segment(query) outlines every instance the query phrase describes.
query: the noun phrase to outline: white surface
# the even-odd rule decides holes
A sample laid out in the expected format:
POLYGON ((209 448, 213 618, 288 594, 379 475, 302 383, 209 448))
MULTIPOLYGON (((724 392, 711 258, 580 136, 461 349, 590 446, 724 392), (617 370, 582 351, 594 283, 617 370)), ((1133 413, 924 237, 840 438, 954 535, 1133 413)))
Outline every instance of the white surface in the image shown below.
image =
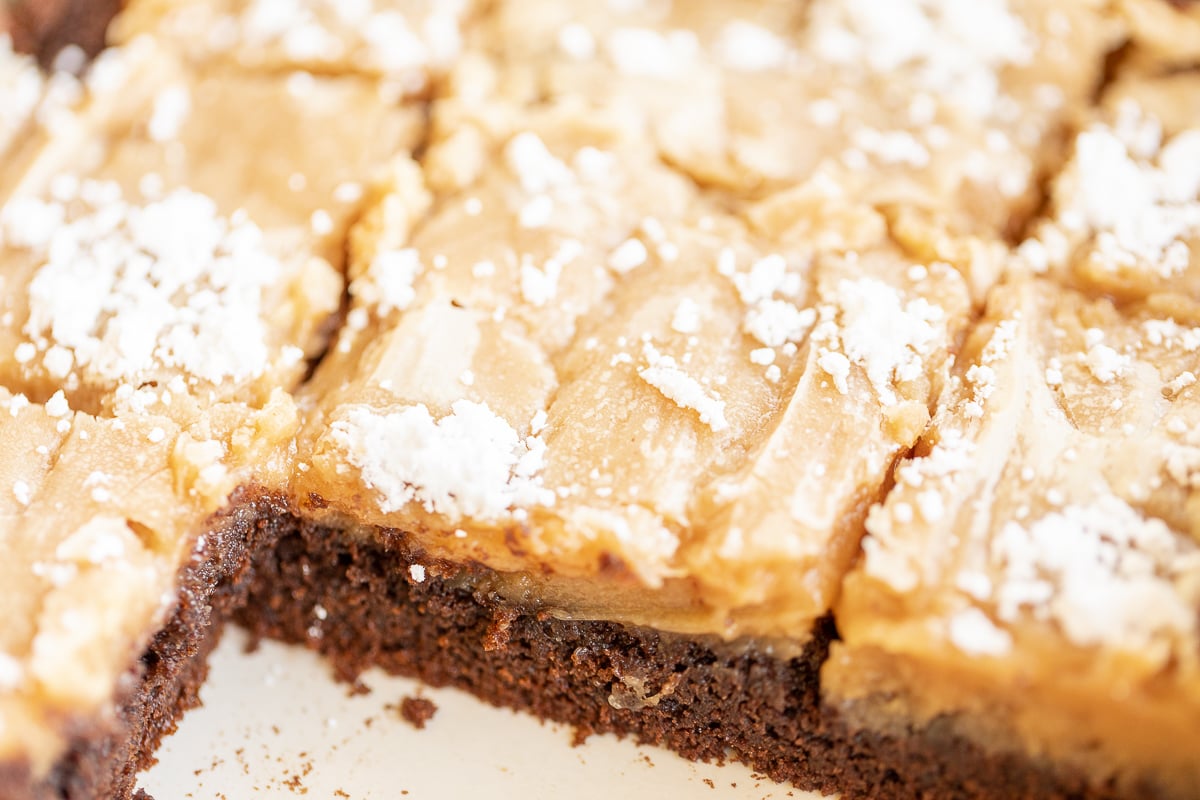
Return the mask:
POLYGON ((723 767, 689 763, 664 750, 640 747, 608 736, 590 738, 584 746, 572 747, 569 728, 541 723, 529 716, 492 708, 459 691, 426 689, 416 682, 371 672, 362 676, 371 693, 352 697, 346 685, 335 683, 320 658, 302 649, 266 642, 257 652, 245 654, 245 633, 231 628, 212 660, 210 677, 202 691, 203 707, 190 712, 159 752, 160 763, 142 776, 140 785, 159 800, 178 798, 328 798, 379 799, 546 798, 648 800, 760 800, 811 797, 793 788, 778 785, 737 764, 723 767), (433 701, 439 709, 423 730, 415 730, 396 711, 402 698, 420 695, 433 701))

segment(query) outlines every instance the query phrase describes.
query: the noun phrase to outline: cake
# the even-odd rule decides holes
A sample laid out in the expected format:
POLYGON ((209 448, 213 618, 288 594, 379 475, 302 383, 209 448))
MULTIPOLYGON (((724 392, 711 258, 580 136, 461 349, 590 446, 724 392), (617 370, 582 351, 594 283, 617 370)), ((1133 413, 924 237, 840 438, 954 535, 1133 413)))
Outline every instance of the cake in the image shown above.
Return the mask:
POLYGON ((1200 221, 1200 46, 1191 9, 1160 2, 913 2, 693 0, 687 3, 136 0, 110 26, 111 43, 77 80, 0 51, 0 265, 0 427, 5 628, 0 641, 0 797, 124 797, 203 680, 206 658, 226 622, 322 652, 344 680, 376 666, 594 732, 626 734, 695 759, 739 759, 773 779, 848 797, 1197 797, 1200 788, 1193 746, 1200 718, 1200 518, 1197 513, 1200 221))

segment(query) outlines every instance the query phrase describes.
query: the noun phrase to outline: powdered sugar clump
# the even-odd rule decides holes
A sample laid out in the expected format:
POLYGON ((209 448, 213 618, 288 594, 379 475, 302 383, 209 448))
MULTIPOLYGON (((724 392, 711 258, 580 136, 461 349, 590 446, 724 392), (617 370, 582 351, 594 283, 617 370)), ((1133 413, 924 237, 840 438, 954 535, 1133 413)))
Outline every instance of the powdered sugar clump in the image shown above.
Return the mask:
POLYGON ((412 502, 419 503, 426 511, 456 519, 464 517, 493 521, 515 508, 553 504, 555 494, 543 487, 538 476, 544 463, 545 443, 539 436, 522 437, 508 422, 491 411, 486 404, 458 399, 447 416, 435 420, 424 403, 386 414, 364 406, 351 406, 344 418, 332 423, 330 436, 352 465, 358 468, 365 484, 379 492, 378 506, 383 513, 397 512, 412 502))

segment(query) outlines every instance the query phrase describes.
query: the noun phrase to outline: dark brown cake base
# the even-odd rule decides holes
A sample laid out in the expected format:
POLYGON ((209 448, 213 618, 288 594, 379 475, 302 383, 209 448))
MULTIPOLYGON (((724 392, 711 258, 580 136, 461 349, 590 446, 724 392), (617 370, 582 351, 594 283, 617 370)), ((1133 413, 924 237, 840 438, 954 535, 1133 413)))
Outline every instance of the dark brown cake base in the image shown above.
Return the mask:
POLYGON ((873 731, 852 731, 842 724, 835 710, 825 710, 832 747, 826 769, 843 790, 845 798, 870 798, 874 800, 908 800, 912 798, 970 800, 1149 800, 1165 797, 1159 789, 1143 784, 1121 787, 1113 783, 1097 786, 1078 773, 1038 764, 1021 753, 990 753, 955 733, 949 719, 935 719, 931 725, 894 736, 873 731))
POLYGON ((823 620, 801 656, 785 660, 748 647, 709 642, 606 622, 562 620, 473 588, 487 583, 487 571, 425 561, 402 534, 384 531, 377 542, 356 541, 329 529, 299 522, 256 567, 251 601, 237 616, 255 635, 302 643, 327 655, 341 678, 351 681, 369 666, 417 678, 435 686, 452 686, 468 690, 486 701, 573 725, 580 736, 609 732, 633 736, 640 742, 665 746, 692 760, 740 760, 774 779, 810 789, 834 791, 831 776, 813 768, 805 753, 822 744, 813 737, 818 727, 817 676, 834 629, 823 620), (416 582, 407 569, 413 562, 427 567, 425 580, 416 582))
POLYGON ((286 518, 283 506, 268 494, 245 491, 235 496, 231 510, 214 517, 204 535, 204 545, 180 573, 177 611, 123 678, 117 710, 108 720, 86 719, 67 722, 70 747, 46 778, 34 782, 27 764, 0 763, 0 798, 7 800, 85 800, 107 799, 122 800, 132 795, 137 772, 155 763, 153 753, 163 737, 174 731, 181 713, 199 704, 198 691, 207 674, 207 659, 233 609, 244 602, 250 585, 252 556, 269 548, 277 535, 276 522, 286 518))
POLYGON ((274 548, 256 563, 250 602, 236 616, 253 634, 305 645, 326 655, 341 680, 353 681, 369 667, 469 691, 485 701, 575 726, 580 738, 607 731, 666 747, 692 760, 739 760, 773 779, 806 789, 874 800, 1056 798, 1084 800, 1155 797, 1151 792, 1091 786, 1081 776, 1035 764, 1022 754, 991 754, 939 724, 900 737, 847 729, 834 710, 820 706, 819 669, 836 634, 832 621, 823 620, 801 656, 784 660, 751 645, 732 645, 599 621, 568 621, 513 603, 487 590, 491 574, 485 569, 428 561, 401 532, 381 531, 372 542, 295 519, 274 548), (425 566, 424 580, 416 581, 408 570, 413 563, 425 566))

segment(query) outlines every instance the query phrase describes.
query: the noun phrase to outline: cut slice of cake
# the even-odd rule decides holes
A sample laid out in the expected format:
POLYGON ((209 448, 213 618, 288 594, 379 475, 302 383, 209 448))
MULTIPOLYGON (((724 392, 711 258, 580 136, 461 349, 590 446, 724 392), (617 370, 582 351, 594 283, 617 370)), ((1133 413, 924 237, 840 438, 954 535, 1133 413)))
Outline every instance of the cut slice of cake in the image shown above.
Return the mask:
POLYGON ((896 487, 868 519, 863 562, 847 580, 835 613, 841 637, 821 675, 824 698, 839 716, 860 784, 885 783, 897 798, 945 784, 964 796, 1195 797, 1200 787, 1194 744, 1200 712, 1200 531, 1196 487, 1200 401, 1195 391, 1200 335, 1194 280, 1200 219, 1197 130, 1178 131, 1123 104, 1114 127, 1097 124, 1079 134, 1073 159, 1056 183, 1053 216, 1020 255, 1078 289, 1065 288, 1018 274, 991 294, 986 317, 970 336, 952 384, 915 456, 896 471, 896 487))
POLYGON ((917 455, 897 470, 897 487, 869 518, 863 565, 848 578, 835 613, 841 636, 821 674, 824 699, 839 715, 850 754, 845 762, 854 786, 885 786, 877 796, 908 797, 933 788, 971 797, 1194 797, 1200 787, 1193 745, 1200 706, 1197 613, 1200 602, 1200 553, 1195 488, 1197 402, 1193 387, 1198 337, 1197 321, 1142 308, 1127 310, 1040 282, 1022 280, 994 292, 985 321, 968 341, 955 390, 944 401, 917 455))
POLYGON ((289 393, 324 349, 341 300, 344 233, 364 200, 414 142, 419 111, 397 103, 376 78, 244 75, 227 66, 189 65, 151 39, 141 38, 123 49, 109 51, 90 69, 83 101, 21 161, 12 192, 0 209, 0 352, 4 456, 0 536, 4 554, 0 604, 7 621, 0 644, 0 794, 7 798, 130 796, 134 777, 182 710, 195 703, 207 653, 232 609, 244 601, 251 555, 272 536, 271 520, 282 518, 298 412, 289 393), (279 127, 322 134, 279 141, 279 127))
MULTIPOLYGON (((445 109, 457 118, 445 138, 438 119, 423 163, 429 175, 451 175, 440 190, 414 171, 395 185, 354 231, 347 322, 300 397, 305 414, 292 490, 301 519, 259 568, 254 597, 241 616, 253 630, 320 648, 349 676, 374 664, 592 729, 631 732, 694 757, 721 758, 728 752, 801 786, 831 786, 805 762, 815 729, 815 670, 829 638, 828 612, 857 548, 866 507, 880 496, 892 465, 920 436, 970 310, 965 281, 950 265, 915 263, 888 239, 884 220, 868 208, 846 209, 841 243, 773 242, 657 158, 636 124, 567 102, 524 105, 492 93, 445 109), (469 179, 453 175, 460 165, 479 165, 469 179)), ((448 83, 467 96, 497 77, 478 62, 448 83)))

